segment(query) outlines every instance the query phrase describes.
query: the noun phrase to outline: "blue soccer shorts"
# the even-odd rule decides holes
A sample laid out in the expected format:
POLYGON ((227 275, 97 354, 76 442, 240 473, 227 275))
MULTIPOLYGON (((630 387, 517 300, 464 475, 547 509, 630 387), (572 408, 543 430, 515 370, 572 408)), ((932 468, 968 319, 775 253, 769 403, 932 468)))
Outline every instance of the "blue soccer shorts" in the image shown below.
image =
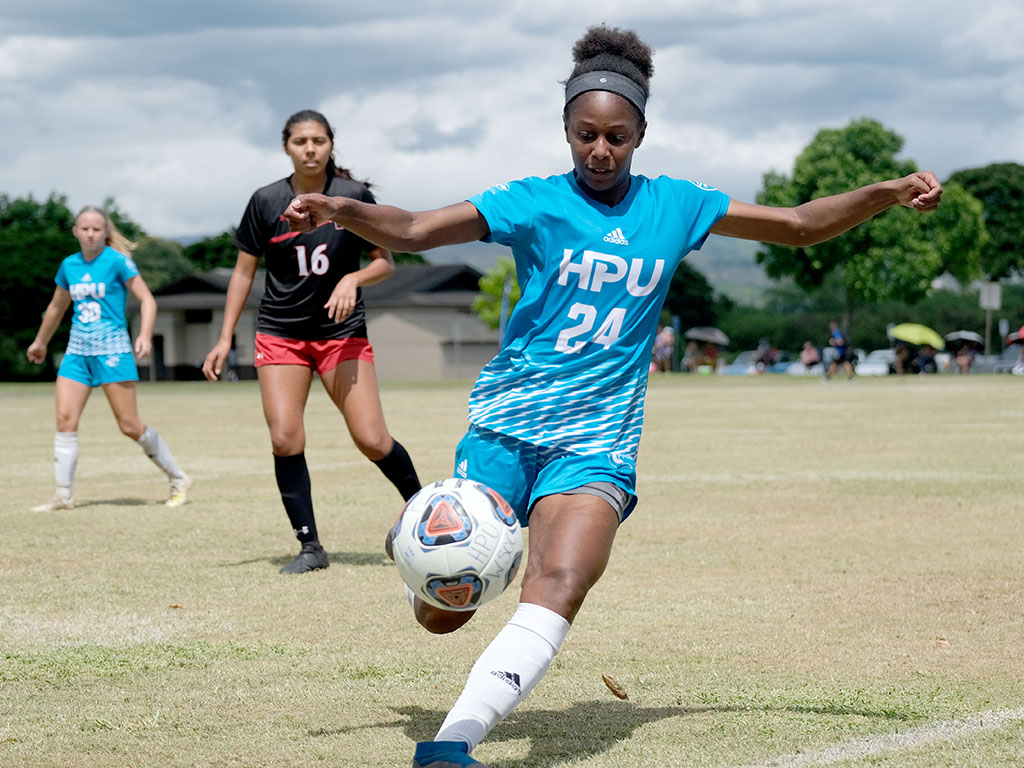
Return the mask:
POLYGON ((637 501, 635 490, 636 474, 634 462, 617 462, 608 454, 577 454, 556 448, 540 446, 471 424, 467 432, 456 448, 455 475, 478 481, 498 492, 512 506, 522 526, 527 526, 529 515, 535 503, 544 496, 562 493, 592 493, 608 500, 618 514, 621 522, 633 511, 637 501), (612 484, 611 495, 601 489, 601 484, 612 484))
POLYGON ((104 384, 139 380, 135 358, 130 352, 104 355, 87 355, 65 354, 58 370, 57 375, 83 384, 90 387, 96 387, 104 384))

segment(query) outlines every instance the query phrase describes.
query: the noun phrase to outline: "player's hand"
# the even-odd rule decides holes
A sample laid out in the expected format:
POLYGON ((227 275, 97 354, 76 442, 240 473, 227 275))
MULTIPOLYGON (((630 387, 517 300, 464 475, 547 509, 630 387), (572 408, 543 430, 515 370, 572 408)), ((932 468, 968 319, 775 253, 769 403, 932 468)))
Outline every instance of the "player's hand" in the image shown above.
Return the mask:
POLYGON ((208 381, 217 381, 222 371, 224 362, 230 351, 230 341, 219 341, 208 354, 205 359, 201 370, 208 381))
POLYGON ((135 353, 137 358, 142 359, 146 358, 152 350, 152 343, 151 338, 140 336, 136 340, 134 346, 135 353))
POLYGON ((309 193, 300 195, 294 198, 286 209, 283 215, 292 231, 305 232, 311 231, 323 223, 330 220, 336 212, 336 206, 331 198, 319 193, 309 193))
POLYGON ((41 364, 44 362, 47 345, 37 342, 33 342, 29 347, 26 353, 27 359, 34 364, 41 364))
POLYGON ((918 211, 927 211, 934 210, 939 204, 943 190, 941 184, 935 174, 930 171, 920 171, 907 176, 897 181, 897 197, 900 204, 918 211))
POLYGON ((358 283, 351 275, 345 275, 338 283, 325 306, 329 317, 335 322, 339 322, 352 313, 356 307, 358 283))

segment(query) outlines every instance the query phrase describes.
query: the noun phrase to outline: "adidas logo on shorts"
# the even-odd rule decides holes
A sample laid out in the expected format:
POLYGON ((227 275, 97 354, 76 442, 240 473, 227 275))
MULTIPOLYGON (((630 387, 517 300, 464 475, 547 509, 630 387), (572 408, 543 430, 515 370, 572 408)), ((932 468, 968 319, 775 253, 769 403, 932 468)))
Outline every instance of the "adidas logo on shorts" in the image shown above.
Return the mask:
POLYGON ((604 236, 603 240, 610 243, 622 245, 628 245, 629 243, 622 232, 621 228, 617 228, 604 236))

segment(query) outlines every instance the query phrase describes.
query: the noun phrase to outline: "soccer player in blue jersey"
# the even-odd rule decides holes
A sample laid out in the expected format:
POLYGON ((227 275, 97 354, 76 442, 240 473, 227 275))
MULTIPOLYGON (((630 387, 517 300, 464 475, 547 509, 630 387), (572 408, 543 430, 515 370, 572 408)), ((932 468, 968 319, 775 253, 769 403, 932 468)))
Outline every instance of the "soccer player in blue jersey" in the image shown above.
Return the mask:
MULTIPOLYGON (((468 753, 531 691, 548 668, 586 596, 604 571, 618 527, 635 506, 635 464, 642 421, 651 342, 673 272, 688 251, 700 247, 709 233, 801 247, 826 240, 897 204, 928 211, 938 204, 942 190, 935 174, 923 171, 784 210, 744 203, 701 184, 666 177, 650 178, 630 173, 632 154, 644 140, 648 82, 653 70, 651 51, 634 33, 602 26, 592 28, 574 45, 575 68, 565 85, 564 127, 574 167, 565 175, 500 184, 464 202, 420 213, 318 195, 300 195, 284 214, 299 231, 331 219, 381 247, 410 251, 481 239, 501 243, 513 249, 522 296, 509 321, 501 351, 484 368, 469 398, 469 429, 456 451, 456 474, 489 484, 509 501, 530 533, 529 554, 516 613, 474 664, 463 692, 432 742, 418 743, 413 763, 416 768, 480 766, 468 753)), ((431 632, 447 632, 465 623, 468 614, 439 611, 415 600, 416 619, 431 632)))
POLYGON ((178 508, 185 503, 192 480, 179 468, 161 435, 141 421, 137 408, 135 386, 138 376, 131 340, 126 327, 125 304, 128 289, 140 302, 141 328, 133 349, 140 359, 150 354, 157 303, 129 254, 132 246, 101 208, 88 205, 77 215, 73 232, 82 250, 65 258, 57 271, 55 292, 45 312, 40 329, 26 353, 30 362, 43 363, 48 344, 69 307, 74 306, 70 339, 56 379, 56 412, 57 430, 54 441, 56 493, 50 500, 33 508, 33 512, 73 508, 73 483, 78 454, 78 422, 93 388, 102 387, 122 433, 134 440, 168 477, 171 489, 165 505, 178 508))

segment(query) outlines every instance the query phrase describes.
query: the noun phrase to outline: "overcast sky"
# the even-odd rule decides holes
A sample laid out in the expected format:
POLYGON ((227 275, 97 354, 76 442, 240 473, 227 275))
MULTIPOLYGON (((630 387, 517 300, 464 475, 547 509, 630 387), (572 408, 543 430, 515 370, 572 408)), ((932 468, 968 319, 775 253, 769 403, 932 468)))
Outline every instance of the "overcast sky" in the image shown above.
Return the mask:
POLYGON ((877 119, 906 138, 904 155, 945 177, 954 170, 1003 161, 1024 162, 1024 4, 1018 0, 944 1, 712 0, 471 2, 303 0, 289 2, 197 0, 151 3, 116 0, 5 0, 0 9, 0 192, 10 196, 66 194, 72 209, 110 197, 151 235, 171 237, 218 233, 236 225, 252 190, 291 173, 279 136, 286 117, 301 108, 318 108, 334 123, 337 161, 374 184, 379 201, 419 210, 459 201, 501 180, 565 172, 572 166, 561 129, 562 85, 571 70, 571 46, 587 26, 601 22, 633 28, 656 49, 646 141, 634 158, 634 172, 696 179, 751 201, 766 170, 791 171, 794 157, 821 127, 840 127, 861 116, 877 119))

